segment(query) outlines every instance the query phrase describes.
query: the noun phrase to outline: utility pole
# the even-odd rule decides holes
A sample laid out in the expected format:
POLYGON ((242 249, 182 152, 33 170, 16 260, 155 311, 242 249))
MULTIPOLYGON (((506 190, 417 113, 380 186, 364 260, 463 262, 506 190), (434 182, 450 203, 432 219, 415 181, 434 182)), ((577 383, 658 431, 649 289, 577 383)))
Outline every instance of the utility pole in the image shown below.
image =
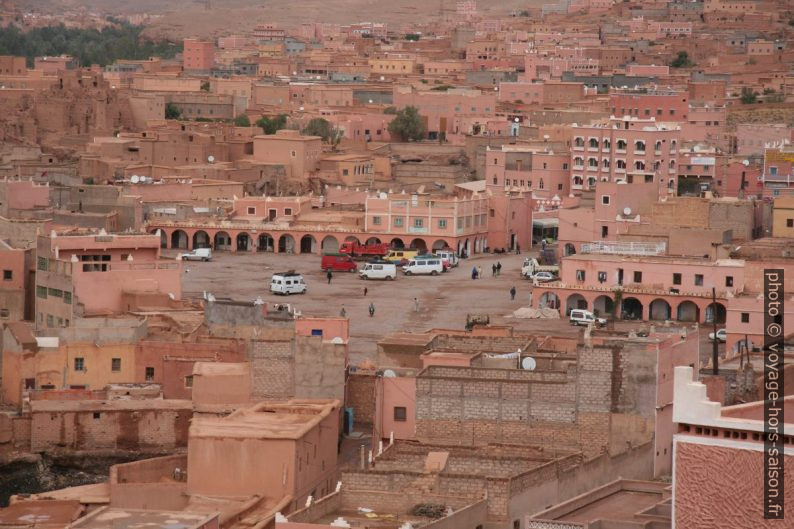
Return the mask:
POLYGON ((713 375, 718 375, 718 348, 716 308, 716 288, 712 286, 712 317, 713 329, 712 352, 712 359, 713 375))

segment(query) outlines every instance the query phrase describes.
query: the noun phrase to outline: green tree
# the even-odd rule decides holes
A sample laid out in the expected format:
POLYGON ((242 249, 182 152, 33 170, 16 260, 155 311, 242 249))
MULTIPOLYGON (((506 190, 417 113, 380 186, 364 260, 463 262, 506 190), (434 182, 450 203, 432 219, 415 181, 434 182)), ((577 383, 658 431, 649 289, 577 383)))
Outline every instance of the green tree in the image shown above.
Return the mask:
POLYGON ((179 107, 170 102, 165 105, 165 119, 173 120, 177 120, 181 118, 182 113, 179 107))
POLYGON ((274 134, 279 130, 286 128, 287 118, 286 114, 281 114, 275 117, 268 117, 264 116, 255 122, 256 126, 262 128, 265 135, 270 135, 274 134))
POLYGON ((742 104, 754 104, 758 102, 758 92, 755 91, 748 87, 743 87, 741 91, 740 100, 742 104))
POLYGON ((422 35, 414 33, 410 33, 405 35, 405 40, 412 41, 416 41, 420 40, 421 36, 422 35))
POLYGON ((323 118, 312 118, 309 122, 301 131, 302 135, 318 136, 322 138, 324 142, 330 145, 335 149, 341 140, 343 135, 342 131, 323 118))
POLYGON ((676 58, 670 63, 670 66, 676 68, 685 68, 694 66, 694 63, 690 60, 688 56, 688 52, 684 51, 679 51, 676 58))
POLYGON ((427 133, 425 124, 421 118, 416 107, 408 106, 397 112, 396 116, 390 123, 388 127, 390 134, 399 138, 403 141, 418 141, 424 139, 427 133))
POLYGON ((241 114, 234 118, 233 122, 235 126, 240 127, 250 127, 251 125, 250 121, 247 115, 245 114, 241 114))

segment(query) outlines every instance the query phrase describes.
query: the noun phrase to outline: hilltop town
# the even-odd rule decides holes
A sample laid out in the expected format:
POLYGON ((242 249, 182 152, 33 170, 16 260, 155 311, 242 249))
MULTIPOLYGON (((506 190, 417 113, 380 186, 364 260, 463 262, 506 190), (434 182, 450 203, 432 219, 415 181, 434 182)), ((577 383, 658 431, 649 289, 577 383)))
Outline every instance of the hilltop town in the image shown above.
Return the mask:
POLYGON ((794 7, 790 0, 559 0, 555 2, 341 2, 326 17, 324 2, 148 2, 0 2, 0 529, 698 529, 790 527, 794 503, 794 136, 794 7))

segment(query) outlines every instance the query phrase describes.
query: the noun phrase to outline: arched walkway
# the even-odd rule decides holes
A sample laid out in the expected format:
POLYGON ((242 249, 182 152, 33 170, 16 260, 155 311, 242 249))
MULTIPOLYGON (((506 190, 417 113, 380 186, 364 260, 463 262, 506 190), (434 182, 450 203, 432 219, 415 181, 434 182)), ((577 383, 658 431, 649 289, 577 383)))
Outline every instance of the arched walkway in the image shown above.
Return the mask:
POLYGON ((405 245, 403 240, 399 238, 393 238, 390 243, 392 248, 399 249, 404 249, 405 245))
POLYGON ((576 293, 569 296, 566 301, 566 315, 570 313, 571 310, 578 309, 587 310, 588 306, 587 300, 580 294, 576 293))
POLYGON ((668 302, 660 298, 652 301, 649 306, 649 320, 662 321, 671 320, 671 307, 668 302))
POLYGON ((422 239, 418 238, 412 240, 410 244, 410 248, 418 250, 421 253, 426 252, 427 248, 426 242, 422 239))
POLYGON ((354 242, 357 244, 361 244, 361 243, 360 239, 354 236, 348 236, 345 238, 345 242, 354 242))
POLYGON ((295 241, 293 237, 288 234, 284 234, 279 238, 278 247, 278 253, 294 253, 295 249, 295 241))
POLYGON ((575 246, 571 243, 566 243, 564 246, 564 256, 567 256, 576 254, 576 250, 575 246))
POLYGON ((188 238, 187 234, 183 231, 178 229, 172 232, 171 237, 171 248, 186 249, 188 248, 188 238))
POLYGON ((366 240, 365 244, 369 245, 372 244, 380 244, 381 242, 381 240, 377 237, 371 237, 366 240))
POLYGON ((643 304, 636 298, 630 297, 624 299, 622 303, 622 319, 639 320, 643 320, 643 304))
POLYGON ((677 321, 690 322, 699 322, 700 311, 699 307, 692 301, 687 300, 680 303, 677 308, 676 317, 677 321))
POLYGON ((317 244, 315 238, 311 235, 307 234, 302 237, 300 241, 300 253, 312 253, 316 252, 317 244))
POLYGON ((257 251, 264 252, 273 252, 275 248, 274 245, 274 238, 269 234, 260 234, 258 237, 257 251))
MULTIPOLYGON (((716 303, 716 324, 724 324, 726 321, 726 306, 718 302, 716 303)), ((705 312, 705 323, 713 323, 715 320, 714 318, 715 306, 713 302, 706 307, 705 312)))
POLYGON ((542 294, 538 301, 538 308, 553 308, 560 309, 560 302, 559 298, 555 293, 551 292, 546 292, 542 294))
POLYGON ((323 252, 330 253, 334 253, 338 252, 339 248, 339 244, 338 240, 334 237, 329 235, 329 236, 324 237, 321 243, 321 248, 323 252))
POLYGON ((251 238, 248 233, 242 232, 237 235, 236 240, 236 249, 239 253, 239 251, 249 251, 251 247, 252 242, 251 238))
POLYGON ((204 230, 199 230, 194 233, 193 238, 193 249, 200 248, 210 248, 210 239, 208 234, 204 230))
POLYGON ((593 312, 599 317, 604 317, 612 315, 614 306, 614 300, 610 297, 606 295, 601 295, 596 298, 593 302, 593 312))
POLYGON ((447 248, 447 244, 446 241, 442 240, 437 240, 433 242, 432 247, 433 250, 441 250, 447 248))
POLYGON ((217 251, 230 251, 232 248, 232 242, 231 238, 229 234, 223 231, 220 231, 215 234, 214 239, 214 249, 217 251))
POLYGON ((151 232, 152 234, 159 235, 160 239, 160 247, 164 249, 168 247, 167 245, 168 243, 168 238, 164 230, 163 230, 159 228, 152 231, 151 232))

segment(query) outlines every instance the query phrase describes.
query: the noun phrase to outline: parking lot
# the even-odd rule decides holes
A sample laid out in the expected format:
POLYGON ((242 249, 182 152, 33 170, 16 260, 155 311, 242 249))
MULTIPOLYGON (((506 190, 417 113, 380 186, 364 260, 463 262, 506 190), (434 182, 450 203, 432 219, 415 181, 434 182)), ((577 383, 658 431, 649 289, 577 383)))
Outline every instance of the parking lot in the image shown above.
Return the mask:
MULTIPOLYGON (((491 323, 512 325, 520 331, 571 336, 581 332, 580 328, 570 326, 567 320, 531 320, 510 318, 514 310, 529 305, 531 282, 520 278, 520 269, 526 254, 477 255, 461 261, 460 266, 438 276, 405 276, 399 272, 395 281, 366 281, 359 278, 357 273, 335 272, 330 285, 320 267, 320 256, 262 253, 233 253, 215 252, 211 262, 185 262, 183 277, 183 296, 199 299, 205 290, 217 297, 254 301, 258 296, 269 303, 290 303, 307 315, 338 316, 343 306, 350 321, 350 350, 352 363, 376 359, 376 342, 383 336, 396 331, 422 331, 432 328, 464 329, 467 313, 484 313, 490 316, 491 323), (294 270, 303 275, 308 287, 306 295, 280 296, 268 292, 272 273, 294 270), (482 266, 483 278, 476 280, 470 279, 473 266, 482 266), (491 266, 498 261, 502 264, 501 275, 493 278, 491 266), (368 308, 371 302, 375 307, 375 316, 369 317, 368 308), (516 300, 511 300, 510 290, 513 285, 517 290, 516 300), (414 297, 419 301, 419 311, 415 310, 414 297)), ((641 322, 620 322, 618 328, 638 328, 641 322)))

